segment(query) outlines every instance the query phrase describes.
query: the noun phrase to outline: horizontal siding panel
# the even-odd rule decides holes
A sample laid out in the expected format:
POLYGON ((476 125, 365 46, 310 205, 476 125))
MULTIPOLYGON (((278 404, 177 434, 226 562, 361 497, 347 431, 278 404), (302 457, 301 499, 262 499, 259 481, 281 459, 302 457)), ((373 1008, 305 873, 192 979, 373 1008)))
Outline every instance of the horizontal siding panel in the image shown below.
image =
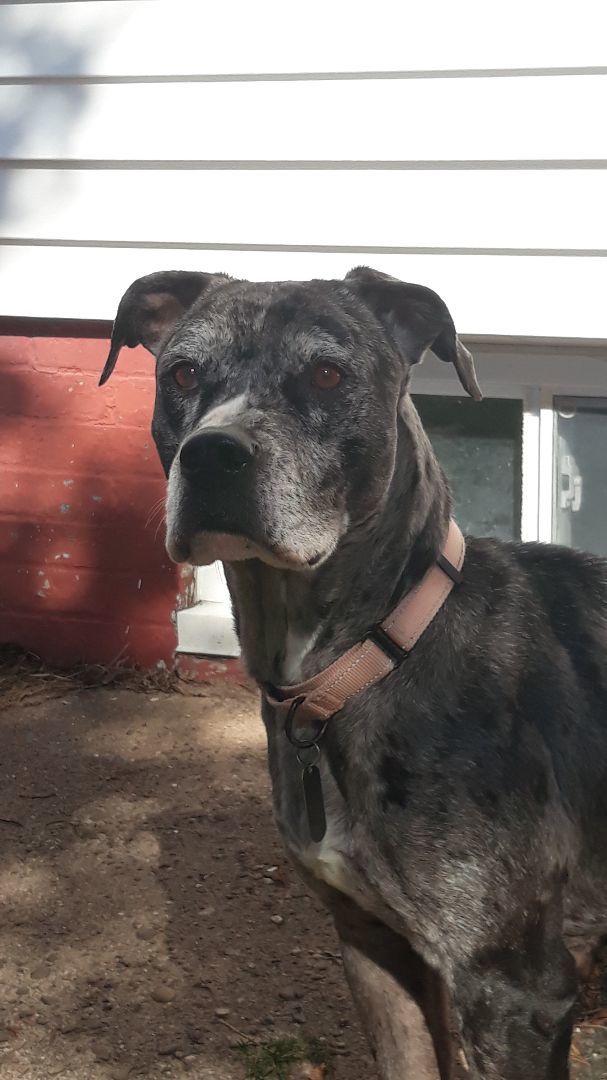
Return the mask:
POLYGON ((282 0, 222 0, 221 4, 194 0, 159 0, 155 2, 96 2, 4 5, 0 11, 0 72, 10 76, 35 74, 112 76, 129 75, 254 72, 307 72, 597 65, 604 64, 604 6, 600 0, 579 0, 574 6, 567 0, 514 0, 502 6, 482 0, 435 0, 430 4, 406 4, 391 0, 378 0, 372 5, 363 0, 307 0, 305 5, 288 5, 282 0))
POLYGON ((607 158, 607 75, 544 78, 327 81, 119 85, 0 86, 0 157, 23 158, 190 161, 195 160, 473 160, 607 158))
POLYGON ((195 269, 221 271, 256 280, 342 277, 354 264, 371 263, 377 268, 401 278, 432 286, 447 300, 460 332, 471 334, 598 338, 607 338, 607 260, 599 258, 467 256, 377 255, 372 258, 363 253, 222 252, 5 247, 0 251, 0 315, 85 318, 113 318, 120 295, 135 277, 161 269, 195 269))
POLYGON ((367 171, 363 172, 257 171, 76 171, 13 169, 0 176, 0 201, 3 205, 1 233, 4 237, 44 240, 219 245, 238 247, 242 245, 369 248, 601 249, 607 252, 607 215, 604 211, 606 171, 426 172, 367 171))

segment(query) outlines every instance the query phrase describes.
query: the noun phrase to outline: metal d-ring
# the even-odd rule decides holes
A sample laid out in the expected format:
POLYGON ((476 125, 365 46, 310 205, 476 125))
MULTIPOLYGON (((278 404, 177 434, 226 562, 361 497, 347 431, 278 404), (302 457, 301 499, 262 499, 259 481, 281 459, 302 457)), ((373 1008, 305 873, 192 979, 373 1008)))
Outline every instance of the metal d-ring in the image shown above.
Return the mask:
POLYGON ((298 763, 305 769, 317 765, 321 755, 320 748, 316 742, 309 747, 298 749, 296 755, 298 763))
POLYGON ((305 696, 301 696, 294 699, 289 708, 285 722, 285 733, 289 741, 299 750, 305 750, 315 748, 320 752, 318 746, 326 731, 329 722, 329 718, 323 722, 313 738, 309 740, 304 740, 297 737, 294 733, 293 729, 297 710, 305 700, 305 696))

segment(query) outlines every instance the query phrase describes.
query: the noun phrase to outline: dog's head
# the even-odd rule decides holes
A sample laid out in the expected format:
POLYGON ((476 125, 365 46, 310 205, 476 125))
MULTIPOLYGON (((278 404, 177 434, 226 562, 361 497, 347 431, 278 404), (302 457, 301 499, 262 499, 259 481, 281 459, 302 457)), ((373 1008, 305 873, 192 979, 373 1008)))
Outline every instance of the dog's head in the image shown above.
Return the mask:
POLYGON ((120 302, 101 384, 110 377, 122 346, 144 345, 157 359, 157 390, 152 432, 168 480, 167 547, 172 559, 202 564, 256 557, 276 566, 304 569, 325 561, 348 530, 365 521, 382 505, 394 471, 399 404, 408 386, 410 370, 430 348, 441 360, 453 363, 466 392, 480 399, 471 356, 458 339, 447 307, 434 291, 361 267, 340 281, 256 283, 234 280, 220 274, 169 272, 142 277, 129 288, 120 302))

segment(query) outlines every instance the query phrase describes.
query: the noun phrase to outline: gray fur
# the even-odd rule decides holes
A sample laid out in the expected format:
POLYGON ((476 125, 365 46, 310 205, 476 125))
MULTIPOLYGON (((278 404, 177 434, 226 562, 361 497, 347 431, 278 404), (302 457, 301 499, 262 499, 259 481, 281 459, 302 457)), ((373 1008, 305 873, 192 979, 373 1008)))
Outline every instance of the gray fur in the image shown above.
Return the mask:
MULTIPOLYGON (((564 931, 579 954, 607 932, 607 564, 564 549, 469 539, 463 579, 405 662, 389 676, 351 701, 331 720, 322 748, 322 770, 328 819, 327 835, 319 845, 309 842, 299 767, 278 715, 264 703, 275 814, 287 848, 301 872, 332 909, 344 952, 345 969, 365 1019, 382 1080, 447 1080, 452 1075, 444 996, 451 995, 474 1080, 566 1080, 576 983, 564 931)), ((471 396, 479 396, 471 358, 458 340, 446 306, 430 291, 360 268, 342 282, 250 284, 211 275, 154 275, 133 285, 119 308, 104 378, 112 371, 121 345, 148 340, 157 357, 158 394, 152 430, 169 480, 168 545, 173 557, 205 560, 232 551, 226 570, 246 667, 260 685, 298 681, 319 672, 388 614, 437 557, 450 515, 450 494, 408 393, 411 368, 429 348, 454 367, 471 396), (315 390, 312 373, 316 363, 339 365, 345 377, 334 391, 315 390), (198 374, 195 392, 176 391, 171 372, 186 360, 198 374), (153 327, 145 322, 152 303, 153 327)))

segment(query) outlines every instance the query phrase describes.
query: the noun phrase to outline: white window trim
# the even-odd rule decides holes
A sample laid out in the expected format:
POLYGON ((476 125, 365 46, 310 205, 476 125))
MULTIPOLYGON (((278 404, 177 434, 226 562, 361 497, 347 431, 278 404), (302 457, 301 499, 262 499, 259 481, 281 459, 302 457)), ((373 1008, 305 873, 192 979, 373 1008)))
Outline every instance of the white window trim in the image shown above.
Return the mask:
MULTIPOLYGON (((555 420, 554 415, 554 397, 562 396, 607 397, 607 351, 604 343, 592 342, 545 343, 513 341, 467 341, 474 353, 480 382, 486 396, 492 398, 520 398, 523 403, 521 540, 551 542, 553 496, 555 420)), ((240 654, 225 577, 220 563, 196 569, 195 605, 177 613, 178 652, 236 657, 240 654)), ((461 387, 446 365, 431 356, 414 376, 413 393, 452 396, 462 395, 461 387)))
POLYGON ((540 390, 536 387, 528 387, 523 400, 521 507, 521 540, 531 541, 539 539, 539 503, 540 485, 539 481, 541 446, 541 423, 540 390))
POLYGON ((236 657, 240 655, 240 648, 234 628, 233 616, 223 568, 220 562, 209 566, 197 568, 195 572, 195 602, 193 606, 177 612, 177 634, 178 640, 177 651, 181 653, 214 655, 229 657, 236 657))
POLYGON ((542 386, 539 391, 539 451, 538 474, 538 526, 537 541, 551 542, 553 525, 554 475, 554 455, 555 451, 554 438, 555 431, 554 412, 554 399, 556 391, 547 386, 542 386))

